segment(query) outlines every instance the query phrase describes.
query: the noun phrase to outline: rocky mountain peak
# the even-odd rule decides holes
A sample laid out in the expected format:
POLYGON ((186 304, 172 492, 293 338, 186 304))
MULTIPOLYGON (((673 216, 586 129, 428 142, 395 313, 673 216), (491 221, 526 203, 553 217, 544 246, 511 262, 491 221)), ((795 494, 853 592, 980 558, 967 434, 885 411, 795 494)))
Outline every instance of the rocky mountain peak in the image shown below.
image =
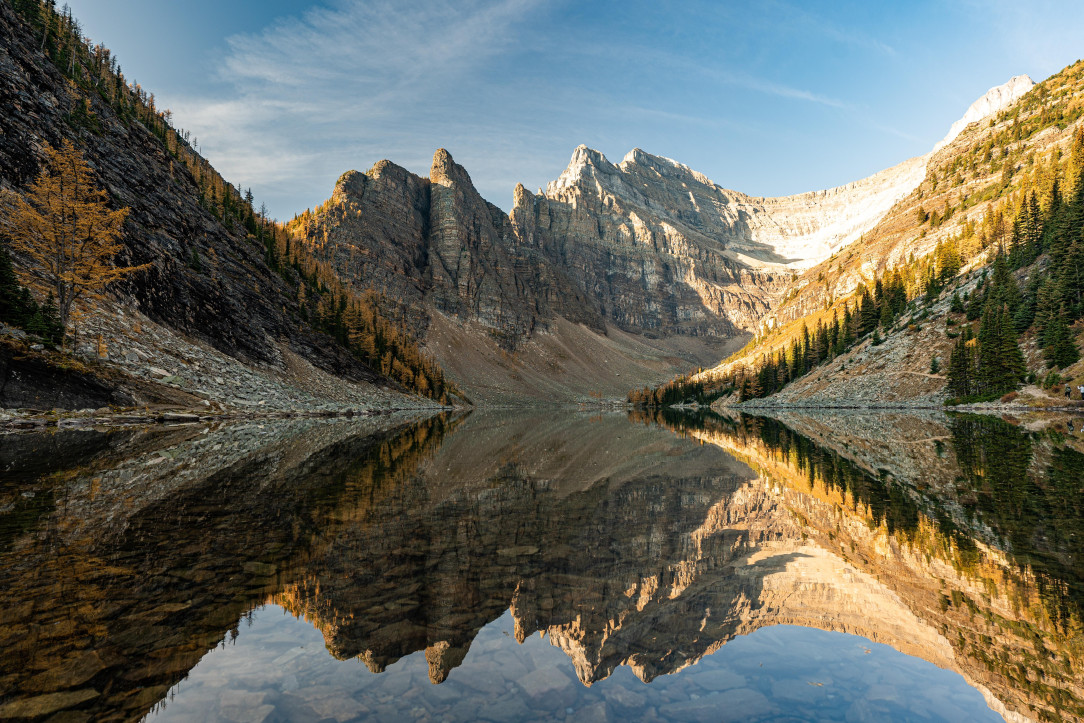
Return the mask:
POLYGON ((971 105, 960 119, 953 123, 947 135, 934 147, 934 152, 947 145, 953 140, 971 123, 977 122, 997 113, 1006 108, 1028 92, 1034 87, 1035 83, 1027 74, 1015 76, 1004 84, 991 88, 971 105))
POLYGON ((360 203, 367 191, 374 186, 384 189, 394 187, 413 186, 412 180, 418 180, 408 170, 388 160, 384 159, 377 162, 369 171, 362 173, 355 170, 347 171, 339 177, 332 192, 331 201, 336 204, 360 203))
POLYGON ((628 152, 623 159, 621 165, 633 163, 640 163, 646 165, 650 165, 654 162, 662 157, 655 156, 644 151, 637 146, 628 152))
POLYGON ((637 167, 653 171, 659 176, 685 182, 690 182, 706 186, 714 189, 719 188, 708 177, 684 164, 670 158, 649 153, 639 148, 634 148, 626 154, 618 168, 627 173, 637 167))
POLYGON ((444 148, 438 148, 434 155, 430 172, 430 180, 434 183, 439 183, 443 185, 449 185, 455 180, 457 165, 454 161, 450 153, 444 148))
POLYGON ((513 202, 514 208, 525 208, 529 206, 533 200, 533 196, 522 183, 517 183, 513 193, 513 202))
MULTIPOLYGON (((333 202, 340 203, 359 198, 364 192, 365 185, 368 180, 368 176, 355 170, 351 170, 342 174, 336 182, 332 195, 333 202)), ((376 171, 377 166, 374 166, 373 172, 376 171)))
POLYGON ((614 173, 616 168, 602 153, 581 144, 574 151, 568 167, 556 180, 549 183, 546 188, 546 195, 549 196, 562 190, 578 185, 585 176, 592 175, 594 170, 600 170, 606 173, 614 173))

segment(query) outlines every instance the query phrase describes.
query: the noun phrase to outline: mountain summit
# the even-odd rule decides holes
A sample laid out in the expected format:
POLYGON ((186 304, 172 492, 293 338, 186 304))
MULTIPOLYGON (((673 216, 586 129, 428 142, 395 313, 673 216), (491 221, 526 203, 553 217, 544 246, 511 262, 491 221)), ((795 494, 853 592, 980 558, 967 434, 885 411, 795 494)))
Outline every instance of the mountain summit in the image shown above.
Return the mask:
POLYGON ((949 144, 954 139, 970 124, 987 118, 1005 109, 1032 89, 1036 83, 1027 75, 1017 75, 1004 84, 991 88, 970 106, 962 117, 952 124, 947 135, 934 146, 934 152, 949 144))

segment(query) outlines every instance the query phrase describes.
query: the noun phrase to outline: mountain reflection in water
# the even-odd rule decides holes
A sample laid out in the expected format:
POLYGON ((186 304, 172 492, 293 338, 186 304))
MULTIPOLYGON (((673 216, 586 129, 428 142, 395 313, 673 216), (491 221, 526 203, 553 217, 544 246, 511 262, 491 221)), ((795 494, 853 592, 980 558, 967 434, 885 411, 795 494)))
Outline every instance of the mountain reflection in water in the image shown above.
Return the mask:
POLYGON ((147 714, 262 720, 374 717, 504 718, 658 715, 663 718, 718 719, 721 704, 754 720, 784 716, 948 718, 998 713, 1050 719, 1083 718, 1081 608, 1082 445, 1045 419, 1019 426, 986 417, 803 414, 769 418, 506 412, 413 421, 301 420, 277 423, 8 437, 0 454, 6 480, 0 492, 0 717, 137 719, 147 714), (865 667, 847 658, 862 641, 859 635, 962 676, 978 693, 953 674, 881 648, 865 667), (556 694, 570 674, 584 684, 556 694), (873 671, 909 670, 909 676, 876 676, 873 671), (771 657, 768 643, 787 652, 771 657))

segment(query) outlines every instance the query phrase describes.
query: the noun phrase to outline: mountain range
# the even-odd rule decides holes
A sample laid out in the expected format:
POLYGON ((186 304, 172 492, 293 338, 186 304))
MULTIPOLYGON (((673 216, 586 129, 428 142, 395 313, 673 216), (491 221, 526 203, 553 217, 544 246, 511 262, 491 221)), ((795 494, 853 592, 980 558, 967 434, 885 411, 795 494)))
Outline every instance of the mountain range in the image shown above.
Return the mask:
MULTIPOLYGON (((607 397, 645 381, 654 370, 643 368, 644 351, 627 347, 623 334, 650 344, 662 355, 674 357, 671 367, 706 365, 744 343, 780 305, 805 272, 863 237, 924 181, 931 160, 969 125, 1006 109, 1035 85, 1028 76, 1019 76, 979 98, 930 153, 845 186, 780 198, 760 198, 729 190, 679 162, 634 148, 617 165, 587 146, 576 147, 566 171, 536 194, 518 184, 509 215, 480 197, 466 171, 441 148, 426 179, 384 160, 366 172, 345 172, 326 203, 293 219, 289 228, 353 286, 378 289, 398 305, 398 313, 463 387, 480 399, 516 399, 551 396, 567 370, 552 357, 593 358, 622 366, 623 377, 599 373, 589 380, 607 397), (502 365, 499 351, 509 355, 502 365)), ((583 396, 582 376, 571 372, 560 393, 583 396)))

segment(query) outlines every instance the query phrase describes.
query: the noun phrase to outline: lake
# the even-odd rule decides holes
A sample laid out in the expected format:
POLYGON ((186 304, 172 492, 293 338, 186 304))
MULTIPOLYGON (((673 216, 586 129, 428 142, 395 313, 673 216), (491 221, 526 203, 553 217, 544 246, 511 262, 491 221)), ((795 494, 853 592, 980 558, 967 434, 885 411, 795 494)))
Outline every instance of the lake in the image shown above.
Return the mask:
POLYGON ((310 419, 224 425, 51 431, 0 438, 0 720, 108 720, 344 721, 355 720, 537 720, 814 721, 1084 719, 1084 440, 1079 419, 1039 415, 1016 418, 968 415, 791 411, 762 416, 693 413, 508 410, 422 418, 310 419))

